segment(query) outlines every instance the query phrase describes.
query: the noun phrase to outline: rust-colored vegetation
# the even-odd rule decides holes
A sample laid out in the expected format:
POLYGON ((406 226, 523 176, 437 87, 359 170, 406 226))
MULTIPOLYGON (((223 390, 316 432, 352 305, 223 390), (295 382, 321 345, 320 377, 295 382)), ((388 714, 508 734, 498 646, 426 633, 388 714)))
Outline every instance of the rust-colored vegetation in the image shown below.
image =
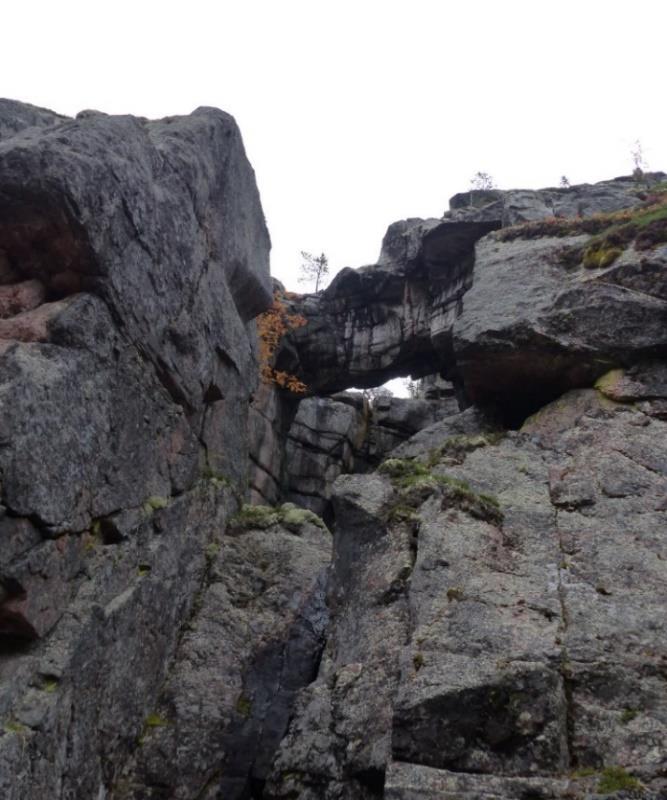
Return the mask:
POLYGON ((281 338, 290 331, 303 326, 307 324, 307 320, 301 315, 289 313, 285 304, 285 297, 281 291, 275 290, 273 304, 257 318, 257 327, 259 338, 259 358, 261 379, 266 383, 276 385, 293 393, 302 394, 307 391, 306 385, 296 376, 285 371, 279 371, 274 368, 275 355, 281 338))
POLYGON ((586 218, 549 218, 503 229, 495 234, 500 241, 512 241, 518 239, 531 239, 549 236, 560 237, 587 234, 594 237, 583 246, 564 248, 561 260, 567 267, 582 264, 587 268, 604 268, 610 266, 631 243, 638 250, 648 250, 667 241, 667 185, 659 184, 641 195, 642 203, 634 208, 612 213, 592 215, 586 218))

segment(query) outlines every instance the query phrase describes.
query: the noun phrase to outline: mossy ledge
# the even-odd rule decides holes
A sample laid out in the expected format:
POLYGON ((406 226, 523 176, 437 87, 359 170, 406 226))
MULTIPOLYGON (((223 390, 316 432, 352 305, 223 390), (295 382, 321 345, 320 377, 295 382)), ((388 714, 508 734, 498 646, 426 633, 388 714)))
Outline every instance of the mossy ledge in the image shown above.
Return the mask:
POLYGON ((311 524, 324 530, 329 530, 321 518, 310 510, 298 507, 291 503, 286 503, 278 507, 244 505, 236 515, 230 520, 229 527, 231 531, 238 532, 254 529, 265 530, 279 523, 292 532, 298 532, 304 524, 311 524))
POLYGON ((448 438, 443 444, 429 452, 427 465, 431 467, 442 461, 459 464, 465 460, 467 454, 483 447, 496 445, 506 436, 506 431, 497 431, 489 433, 476 435, 458 435, 448 438))
MULTIPOLYGON (((406 509, 414 509, 431 494, 438 490, 442 495, 442 504, 443 510, 455 506, 474 517, 498 525, 502 524, 503 516, 498 499, 491 495, 475 492, 467 482, 451 476, 432 473, 427 465, 415 460, 407 459, 389 458, 378 467, 378 472, 388 476, 399 493, 397 508, 406 509)), ((389 520, 394 517, 390 509, 389 520)))
POLYGON ((641 783, 623 768, 619 766, 611 766, 603 769, 597 787, 597 791, 602 794, 610 794, 621 791, 636 791, 641 789, 641 783))
MULTIPOLYGON (((625 243, 632 240, 636 234, 658 222, 664 222, 667 215, 667 190, 658 185, 652 191, 644 193, 642 203, 634 208, 616 212, 595 214, 588 217, 552 217, 509 227, 493 233, 499 241, 508 242, 520 239, 533 239, 545 237, 565 237, 586 234, 593 236, 612 236, 623 228, 621 239, 625 238, 632 232, 625 243), (626 226, 632 226, 632 230, 626 226)), ((646 249, 658 243, 650 234, 645 242, 640 242, 638 249, 646 249)))
POLYGON ((519 239, 531 239, 545 237, 562 237, 587 234, 593 236, 585 245, 564 247, 559 258, 562 265, 569 268, 574 268, 580 265, 587 269, 603 269, 611 266, 631 243, 637 251, 645 251, 667 242, 667 191, 660 186, 646 194, 643 202, 637 208, 606 214, 599 214, 586 218, 563 218, 555 217, 522 224, 501 230, 495 234, 500 241, 507 242, 519 239))

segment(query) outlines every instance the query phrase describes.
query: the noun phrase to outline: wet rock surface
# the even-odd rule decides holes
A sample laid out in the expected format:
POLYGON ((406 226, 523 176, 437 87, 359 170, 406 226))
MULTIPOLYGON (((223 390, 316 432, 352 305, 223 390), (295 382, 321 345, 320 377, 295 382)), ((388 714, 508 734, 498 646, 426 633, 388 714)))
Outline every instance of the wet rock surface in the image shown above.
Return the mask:
POLYGON ((331 547, 331 533, 293 507, 282 523, 258 526, 232 521, 225 535, 216 537, 207 547, 208 570, 205 585, 198 598, 198 608, 180 642, 175 657, 175 664, 162 688, 153 713, 147 718, 132 764, 116 782, 111 798, 197 798, 226 796, 241 797, 260 789, 266 778, 273 755, 286 730, 297 691, 307 685, 317 673, 328 617, 324 588, 331 547))

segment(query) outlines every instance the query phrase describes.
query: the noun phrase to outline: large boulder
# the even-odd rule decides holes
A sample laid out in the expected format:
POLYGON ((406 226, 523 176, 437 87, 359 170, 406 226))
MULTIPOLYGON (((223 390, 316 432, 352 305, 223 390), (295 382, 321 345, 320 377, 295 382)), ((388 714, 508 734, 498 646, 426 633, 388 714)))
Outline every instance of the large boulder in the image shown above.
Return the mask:
POLYGON ((10 101, 0 101, 0 540, 0 676, 0 794, 8 800, 30 800, 47 797, 106 798, 154 710, 189 620, 196 620, 211 565, 207 555, 236 508, 247 477, 247 402, 257 383, 254 316, 270 303, 269 242, 254 177, 233 118, 216 109, 200 109, 190 116, 155 121, 87 112, 74 119, 10 101))
POLYGON ((667 245, 643 252, 630 246, 609 266, 586 270, 578 260, 573 266, 566 261, 569 253, 583 250, 592 237, 587 234, 567 237, 517 238, 507 242, 493 235, 477 244, 473 284, 464 297, 461 313, 453 325, 455 362, 469 399, 478 404, 498 404, 519 420, 571 387, 591 386, 599 376, 614 366, 624 367, 649 357, 664 357, 667 353, 667 286, 664 277, 667 266, 667 245))

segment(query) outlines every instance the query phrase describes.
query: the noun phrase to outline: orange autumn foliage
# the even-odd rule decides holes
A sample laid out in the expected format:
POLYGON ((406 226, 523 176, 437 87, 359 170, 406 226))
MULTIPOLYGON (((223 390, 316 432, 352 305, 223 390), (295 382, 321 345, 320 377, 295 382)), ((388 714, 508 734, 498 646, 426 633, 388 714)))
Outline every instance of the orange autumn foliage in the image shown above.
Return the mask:
POLYGON ((284 297, 281 292, 275 291, 273 304, 267 310, 257 317, 257 327, 259 338, 259 354, 260 374, 264 383, 275 384, 294 393, 301 394, 307 391, 307 386, 294 375, 287 372, 274 369, 273 364, 275 354, 281 339, 288 331, 307 325, 307 320, 303 316, 289 313, 284 303, 284 297))

